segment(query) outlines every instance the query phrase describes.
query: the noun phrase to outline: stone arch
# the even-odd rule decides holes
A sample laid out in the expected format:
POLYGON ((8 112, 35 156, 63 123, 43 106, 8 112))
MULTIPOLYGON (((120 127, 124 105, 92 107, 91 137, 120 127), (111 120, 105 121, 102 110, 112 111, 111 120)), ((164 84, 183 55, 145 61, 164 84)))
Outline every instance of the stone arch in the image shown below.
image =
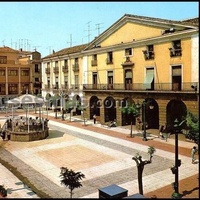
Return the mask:
POLYGON ((166 112, 166 122, 170 130, 174 129, 173 128, 175 118, 176 120, 177 118, 180 123, 186 116, 187 114, 187 108, 185 104, 180 100, 176 99, 172 99, 167 105, 166 112))
POLYGON ((147 122, 149 130, 150 129, 158 129, 159 127, 159 110, 158 103, 154 100, 156 99, 150 98, 146 98, 148 99, 145 99, 146 104, 147 102, 146 107, 145 114, 146 118, 146 122, 147 122))
POLYGON ((101 104, 100 103, 100 99, 96 96, 91 96, 89 106, 90 104, 90 117, 89 115, 90 119, 93 119, 93 115, 96 114, 96 116, 100 116, 100 108, 101 104))
POLYGON ((113 121, 116 120, 116 102, 114 98, 110 96, 109 96, 104 100, 103 104, 104 108, 105 120, 104 118, 105 122, 113 121))
MULTIPOLYGON (((135 124, 135 119, 131 119, 130 117, 131 116, 126 113, 121 113, 122 117, 122 126, 129 125, 131 124, 131 120, 133 125, 135 124)), ((124 97, 126 98, 122 99, 121 104, 122 107, 124 107, 128 105, 130 102, 130 104, 134 102, 133 101, 132 98, 128 97, 124 97)))

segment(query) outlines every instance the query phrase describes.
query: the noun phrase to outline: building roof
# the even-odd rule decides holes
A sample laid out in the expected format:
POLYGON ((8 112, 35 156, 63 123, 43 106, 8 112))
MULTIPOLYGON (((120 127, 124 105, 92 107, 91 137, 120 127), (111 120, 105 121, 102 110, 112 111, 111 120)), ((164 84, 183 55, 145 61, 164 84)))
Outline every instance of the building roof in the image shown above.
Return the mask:
POLYGON ((43 59, 50 58, 54 57, 59 56, 70 54, 81 52, 88 44, 81 44, 83 45, 72 46, 74 47, 65 48, 59 51, 53 53, 49 55, 42 58, 43 59))
POLYGON ((43 59, 53 58, 53 57, 65 55, 70 54, 81 52, 82 50, 86 50, 91 48, 95 42, 95 41, 101 39, 99 38, 103 38, 103 35, 109 31, 111 29, 118 26, 118 24, 122 24, 123 21, 131 20, 135 20, 139 22, 151 23, 152 24, 154 23, 160 26, 166 27, 164 26, 168 25, 166 26, 171 26, 171 25, 179 27, 181 29, 199 28, 199 19, 198 17, 184 20, 180 21, 174 20, 170 20, 158 18, 142 16, 129 14, 124 14, 121 18, 114 23, 107 29, 103 32, 97 37, 89 43, 88 44, 84 44, 71 47, 60 50, 61 51, 54 52, 51 54, 42 58, 43 59))
POLYGON ((18 53, 18 50, 15 50, 7 46, 3 46, 5 47, 0 47, 0 52, 11 52, 18 53))

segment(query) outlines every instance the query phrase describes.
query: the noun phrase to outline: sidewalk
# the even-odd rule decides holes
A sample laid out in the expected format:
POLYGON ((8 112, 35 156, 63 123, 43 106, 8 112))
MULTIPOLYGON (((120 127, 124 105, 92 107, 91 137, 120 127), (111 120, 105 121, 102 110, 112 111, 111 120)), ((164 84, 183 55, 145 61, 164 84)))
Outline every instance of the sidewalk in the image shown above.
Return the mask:
MULTIPOLYGON (((4 147, 4 152, 1 148, 1 158, 13 165, 14 164, 20 172, 30 179, 32 183, 40 189, 42 188, 43 192, 51 197, 64 198, 69 195, 65 188, 60 185, 59 174, 59 167, 66 165, 75 170, 79 170, 86 175, 86 180, 83 180, 83 187, 74 191, 74 197, 81 198, 98 198, 98 189, 113 184, 117 184, 122 187, 128 189, 128 195, 138 193, 137 178, 137 171, 134 161, 131 159, 138 150, 145 158, 148 146, 155 146, 156 152, 153 161, 150 165, 146 165, 143 176, 144 196, 149 197, 155 195, 159 198, 170 198, 173 192, 171 184, 174 180, 174 176, 171 172, 169 168, 174 162, 174 140, 169 138, 167 142, 159 139, 157 135, 147 134, 148 141, 142 141, 142 137, 137 131, 133 131, 134 137, 130 139, 130 129, 121 127, 110 128, 96 124, 94 125, 92 120, 86 121, 86 127, 81 119, 73 117, 75 121, 69 122, 68 119, 63 121, 59 118, 55 120, 54 113, 49 114, 50 136, 44 140, 26 143, 9 141, 0 142, 4 147), (49 183, 44 185, 45 181, 49 183), (9 158, 12 158, 12 163, 9 158), (52 186, 55 190, 53 192, 52 186)), ((199 197, 198 170, 197 165, 191 165, 190 149, 194 144, 190 142, 179 141, 179 156, 182 162, 180 169, 180 177, 179 192, 183 194, 183 198, 195 198, 199 197)), ((37 194, 31 195, 27 195, 27 189, 21 187, 20 193, 21 197, 37 198, 37 194)), ((11 198, 21 198, 13 191, 7 196, 11 198)), ((6 170, 2 170, 1 177, 7 175, 12 176, 6 170)), ((14 175, 12 183, 19 182, 14 175)), ((9 188, 14 188, 17 185, 9 186, 9 188)), ((1 178, 0 182, 6 179, 1 178)))

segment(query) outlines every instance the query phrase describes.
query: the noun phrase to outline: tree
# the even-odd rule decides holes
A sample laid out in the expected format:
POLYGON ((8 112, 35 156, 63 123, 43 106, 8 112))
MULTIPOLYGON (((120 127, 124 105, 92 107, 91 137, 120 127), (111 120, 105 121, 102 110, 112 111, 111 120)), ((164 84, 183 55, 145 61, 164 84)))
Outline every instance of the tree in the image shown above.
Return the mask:
POLYGON ((196 143, 198 146, 199 148, 199 119, 197 115, 195 115, 189 111, 188 110, 186 117, 186 123, 189 130, 188 133, 187 131, 185 137, 191 140, 195 142, 193 143, 196 143))
POLYGON ((55 113, 55 118, 57 118, 57 102, 59 98, 60 100, 60 97, 56 95, 53 96, 49 98, 49 99, 55 107, 56 108, 54 108, 56 112, 55 113))
POLYGON ((3 196, 1 197, 6 197, 7 195, 7 191, 3 185, 0 185, 0 197, 3 196))
POLYGON ((85 178, 85 175, 80 172, 76 172, 71 169, 70 170, 66 167, 62 167, 60 168, 61 170, 60 175, 61 181, 61 185, 66 185, 64 186, 70 189, 70 198, 72 198, 73 193, 72 193, 75 188, 83 187, 82 186, 82 185, 80 181, 83 179, 81 178, 85 178))
POLYGON ((149 160, 144 160, 143 162, 142 157, 138 152, 132 159, 135 160, 137 166, 138 172, 138 182, 139 192, 142 196, 143 194, 143 190, 142 175, 144 168, 144 167, 146 164, 150 164, 152 161, 153 154, 154 154, 156 150, 153 146, 149 146, 147 154, 148 152, 149 156, 149 160))
POLYGON ((65 105, 66 112, 69 113, 70 113, 70 123, 71 121, 71 111, 77 106, 76 102, 72 100, 68 100, 65 105))
POLYGON ((132 122, 134 117, 136 117, 140 115, 140 107, 138 107, 138 105, 133 102, 132 104, 128 103, 129 104, 125 107, 122 107, 121 110, 122 113, 125 113, 129 115, 131 119, 131 128, 130 137, 133 137, 132 132, 132 126, 133 122, 132 122))

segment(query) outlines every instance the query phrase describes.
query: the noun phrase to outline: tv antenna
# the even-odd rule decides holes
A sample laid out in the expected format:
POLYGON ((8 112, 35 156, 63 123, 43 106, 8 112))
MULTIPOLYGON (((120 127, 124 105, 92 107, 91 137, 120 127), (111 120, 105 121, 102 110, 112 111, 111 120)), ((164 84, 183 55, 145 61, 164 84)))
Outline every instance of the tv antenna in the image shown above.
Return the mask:
POLYGON ((88 44, 90 41, 90 34, 91 36, 90 31, 91 31, 90 26, 91 21, 89 21, 88 23, 87 21, 88 27, 88 31, 87 29, 88 33, 88 36, 87 34, 88 40, 88 44))
POLYGON ((3 47, 4 45, 4 43, 5 39, 3 40, 2 41, 3 47))
POLYGON ((51 54, 51 47, 53 46, 48 46, 46 49, 48 48, 49 50, 49 54, 51 54))
POLYGON ((103 24, 103 23, 94 24, 96 25, 96 30, 98 30, 98 35, 100 35, 100 29, 104 27, 100 27, 101 24, 103 24))
POLYGON ((37 48, 41 46, 31 46, 36 48, 33 49, 36 51, 37 51, 37 48))
POLYGON ((67 42, 67 44, 70 43, 70 47, 72 47, 72 44, 75 42, 72 42, 72 34, 70 34, 70 42, 67 42))

